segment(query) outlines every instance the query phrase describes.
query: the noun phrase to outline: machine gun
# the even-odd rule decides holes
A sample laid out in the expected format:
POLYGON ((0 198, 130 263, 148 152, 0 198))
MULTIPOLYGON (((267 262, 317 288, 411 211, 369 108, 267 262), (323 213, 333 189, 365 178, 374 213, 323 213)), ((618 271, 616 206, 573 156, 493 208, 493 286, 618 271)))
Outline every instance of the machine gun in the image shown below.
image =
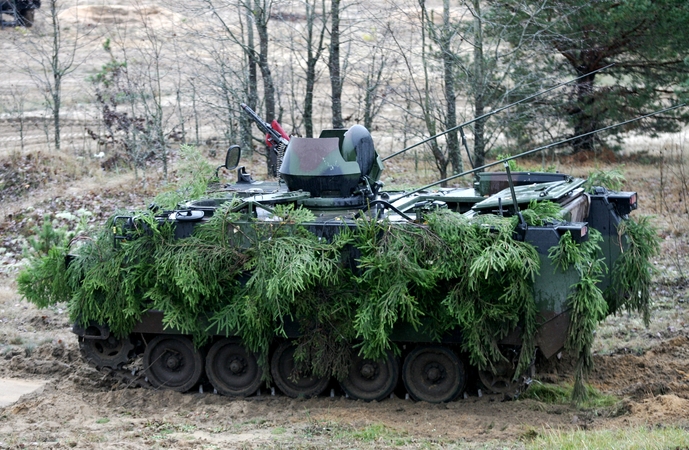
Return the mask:
POLYGON ((242 102, 241 106, 244 110, 256 124, 260 131, 266 134, 266 143, 278 154, 278 163, 280 163, 285 150, 289 142, 289 138, 277 121, 274 119, 270 125, 262 119, 254 110, 242 102))

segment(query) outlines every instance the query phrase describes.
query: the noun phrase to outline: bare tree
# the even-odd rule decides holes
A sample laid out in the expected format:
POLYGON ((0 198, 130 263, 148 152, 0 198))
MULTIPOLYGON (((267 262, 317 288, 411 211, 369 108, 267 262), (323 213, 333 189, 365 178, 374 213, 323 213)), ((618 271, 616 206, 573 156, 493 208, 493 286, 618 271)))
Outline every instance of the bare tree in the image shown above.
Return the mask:
POLYGON ((361 109, 358 113, 357 121, 362 121, 364 126, 370 130, 374 127, 373 122, 389 99, 393 92, 390 86, 398 61, 392 55, 389 48, 386 44, 389 38, 391 26, 387 23, 382 33, 377 33, 374 29, 371 33, 367 33, 364 41, 368 46, 368 51, 356 62, 352 66, 350 77, 351 82, 357 86, 357 103, 361 109))
MULTIPOLYGON (((62 25, 59 17, 65 6, 65 2, 58 0, 48 0, 42 11, 47 11, 48 23, 48 28, 35 27, 33 34, 27 35, 25 39, 19 41, 19 50, 30 59, 37 63, 39 69, 35 70, 28 66, 24 66, 20 69, 26 71, 43 94, 46 105, 52 117, 53 127, 53 140, 54 148, 59 151, 61 147, 61 123, 60 116, 62 105, 62 91, 64 80, 78 68, 89 55, 76 58, 80 50, 87 46, 94 37, 90 35, 93 29, 83 32, 78 22, 78 16, 74 26, 67 31, 62 25)), ((79 8, 74 8, 76 15, 79 8)))
MULTIPOLYGON (((442 62, 446 113, 443 121, 445 129, 450 130, 457 126, 456 96, 455 87, 460 83, 464 86, 468 106, 471 110, 466 114, 473 117, 473 163, 475 167, 484 165, 488 152, 508 123, 498 117, 482 118, 494 105, 504 104, 506 100, 512 100, 525 86, 535 82, 540 86, 544 79, 535 80, 529 73, 518 69, 518 50, 523 55, 529 55, 528 59, 539 56, 529 53, 529 37, 525 35, 522 40, 513 40, 514 46, 505 45, 499 25, 486 18, 491 16, 484 11, 484 0, 464 0, 463 4, 468 12, 468 21, 464 14, 450 7, 449 0, 443 0, 442 25, 435 25, 433 20, 426 19, 429 29, 429 34, 439 49, 437 59, 442 62), (492 123, 490 132, 485 126, 490 119, 492 123), (487 38, 485 31, 487 27, 491 28, 487 38)), ((456 130, 447 134, 448 152, 455 174, 463 170, 459 145, 456 130)), ((527 24, 520 24, 515 27, 525 27, 527 24)))
MULTIPOLYGON (((450 130, 456 127, 457 123, 456 99, 455 88, 458 57, 453 48, 453 41, 456 35, 456 28, 450 19, 450 0, 443 0, 442 23, 440 27, 436 26, 432 17, 428 17, 428 11, 425 6, 425 0, 419 0, 425 16, 425 23, 428 29, 429 36, 439 48, 439 58, 442 62, 443 70, 443 85, 445 116, 443 123, 445 129, 450 130)), ((447 156, 451 164, 453 174, 462 173, 463 165, 459 145, 458 133, 455 129, 446 135, 447 149, 447 156)))
POLYGON ((183 102, 182 100, 184 87, 186 86, 186 77, 184 74, 184 69, 181 64, 182 56, 177 45, 173 47, 174 57, 174 67, 176 74, 176 76, 173 82, 174 86, 176 111, 178 116, 178 124, 179 130, 175 129, 172 138, 186 144, 186 131, 185 126, 186 118, 183 109, 183 102))
POLYGON ((21 151, 23 152, 25 148, 25 134, 26 120, 25 113, 26 95, 25 90, 15 85, 10 85, 9 94, 10 98, 8 102, 9 106, 8 110, 14 115, 16 114, 16 126, 19 134, 20 146, 21 151))
MULTIPOLYGON (((246 32, 247 39, 246 46, 243 46, 246 60, 244 65, 246 70, 244 78, 246 79, 245 95, 248 105, 255 110, 259 104, 258 95, 258 82, 257 65, 255 49, 254 28, 252 25, 252 17, 249 9, 243 8, 246 15, 246 27, 242 27, 246 32)), ((252 149, 251 139, 252 133, 251 131, 252 125, 250 120, 246 115, 240 114, 240 122, 242 129, 242 144, 244 148, 252 149)))
MULTIPOLYGON (((419 85, 414 69, 414 62, 411 55, 400 42, 394 32, 390 29, 390 36, 397 46, 404 60, 409 76, 408 80, 412 87, 408 92, 411 97, 407 99, 409 105, 413 104, 420 109, 420 119, 430 135, 435 135, 438 131, 436 115, 438 111, 436 100, 431 96, 431 74, 429 69, 430 59, 427 53, 427 24, 425 23, 428 18, 424 0, 419 0, 420 9, 419 14, 420 21, 421 45, 420 63, 422 67, 423 77, 423 86, 419 85)), ((441 146, 436 138, 427 143, 433 156, 435 164, 441 178, 447 178, 447 169, 450 161, 445 150, 441 146)))
MULTIPOLYGON (((474 117, 479 118, 484 115, 486 106, 485 101, 485 92, 486 88, 485 75, 485 65, 483 47, 483 27, 481 9, 481 0, 472 0, 473 28, 473 72, 471 78, 473 82, 471 85, 472 89, 474 109, 474 117)), ((474 147, 473 152, 475 165, 480 166, 484 165, 486 156, 486 146, 484 130, 486 119, 478 119, 474 124, 474 147)))
MULTIPOLYGON (((438 54, 433 53, 432 44, 440 40, 439 33, 434 27, 432 15, 427 9, 426 0, 418 0, 418 8, 416 17, 409 17, 411 23, 415 19, 418 24, 418 33, 420 33, 420 54, 415 54, 402 44, 394 31, 390 28, 390 35, 404 61, 407 68, 408 81, 410 88, 404 90, 409 97, 405 101, 407 110, 411 107, 418 110, 418 118, 425 128, 426 132, 432 136, 436 135, 440 131, 438 125, 443 126, 446 122, 448 108, 446 101, 448 94, 447 89, 443 89, 442 98, 435 96, 436 89, 432 85, 436 78, 432 69, 438 54), (422 78, 419 84, 418 74, 414 67, 421 66, 422 78)), ((448 151, 447 139, 444 144, 436 138, 427 142, 435 165, 441 178, 446 178, 451 161, 451 156, 448 151)), ((412 33, 409 39, 419 41, 419 36, 412 33)), ((409 120, 405 120, 405 129, 411 123, 409 120)))
POLYGON ((194 145, 197 146, 200 144, 199 123, 199 111, 197 103, 198 96, 197 95, 197 80, 193 75, 189 79, 189 83, 191 90, 192 111, 194 120, 194 145))
POLYGON ((118 153, 124 151, 124 155, 113 154, 108 157, 115 162, 121 157, 133 166, 137 177, 139 168, 144 169, 148 162, 155 161, 161 163, 164 179, 168 178, 169 172, 170 154, 173 148, 170 141, 184 139, 186 117, 182 100, 183 92, 182 87, 187 85, 187 75, 180 63, 180 53, 177 49, 178 32, 167 32, 166 28, 173 23, 166 22, 163 16, 149 14, 149 9, 139 4, 134 4, 138 19, 135 27, 128 28, 126 23, 119 24, 111 29, 112 37, 105 40, 104 49, 110 55, 110 60, 93 79, 96 90, 96 96, 101 106, 105 134, 89 130, 92 137, 101 143, 113 147, 118 153))
MULTIPOLYGON (((202 0, 196 13, 204 24, 198 27, 192 27, 188 34, 192 44, 200 50, 189 55, 194 64, 194 78, 202 89, 199 93, 207 110, 211 113, 211 121, 218 124, 227 142, 234 140, 236 134, 243 150, 250 154, 253 148, 252 125, 249 118, 240 113, 239 104, 244 102, 256 111, 258 104, 258 78, 257 55, 255 50, 253 17, 250 8, 244 3, 219 0, 202 0), (207 13, 214 19, 208 22, 207 13)), ((185 12, 189 12, 187 4, 185 12)))
POLYGON ((305 85, 304 104, 302 117, 303 119, 306 137, 313 137, 313 125, 314 91, 317 79, 317 72, 316 67, 321 58, 324 48, 324 39, 326 28, 325 6, 322 1, 322 10, 320 15, 317 10, 318 0, 304 0, 306 27, 305 36, 303 36, 305 49, 304 68, 305 85), (316 29, 317 22, 320 18, 320 26, 316 29))
POLYGON ((87 129, 88 134, 104 148, 107 158, 103 160, 102 165, 105 169, 116 169, 123 165, 133 167, 136 179, 139 177, 139 169, 143 169, 149 156, 148 147, 144 138, 147 131, 146 118, 140 108, 137 88, 135 63, 124 43, 127 41, 127 27, 116 28, 115 43, 117 45, 119 58, 115 54, 116 49, 113 48, 113 41, 109 38, 104 41, 103 49, 111 58, 91 80, 95 88, 95 96, 100 108, 100 123, 102 130, 87 129))
MULTIPOLYGON (((262 76, 265 113, 264 119, 269 123, 276 118, 275 111, 276 104, 275 89, 269 58, 269 44, 268 25, 271 14, 272 1, 268 0, 253 0, 253 4, 250 10, 252 14, 259 38, 259 44, 258 65, 262 76)), ((269 151, 267 157, 267 167, 268 173, 277 176, 278 164, 277 154, 273 151, 269 151)))
POLYGON ((165 55, 163 50, 167 42, 156 31, 143 12, 139 7, 139 14, 144 35, 143 39, 136 49, 140 59, 138 75, 133 79, 135 87, 135 94, 146 118, 143 136, 146 146, 156 154, 162 163, 164 179, 168 178, 168 167, 169 149, 166 137, 166 130, 169 118, 174 112, 167 113, 163 106, 163 79, 167 74, 167 70, 163 67, 165 55))
MULTIPOLYGON (((325 48, 325 37, 327 29, 327 20, 329 12, 323 0, 304 0, 290 9, 276 13, 282 27, 286 28, 286 33, 275 33, 275 45, 279 48, 289 48, 289 63, 282 67, 280 82, 276 84, 278 89, 289 94, 290 109, 289 113, 293 132, 300 135, 303 125, 305 137, 314 137, 314 102, 316 98, 315 88, 322 72, 322 58, 325 48)), ((278 102, 284 96, 278 95, 278 102)))
MULTIPOLYGON (((222 45, 232 45, 237 47, 233 51, 239 50, 246 58, 246 64, 241 65, 245 71, 246 87, 244 95, 234 97, 235 103, 245 102, 254 109, 258 108, 257 67, 261 74, 263 91, 264 120, 270 122, 276 118, 276 105, 275 90, 269 54, 269 22, 271 18, 273 2, 269 0, 236 0, 233 4, 232 0, 203 0, 203 4, 212 15, 220 26, 225 40, 222 45), (230 7, 237 9, 238 13, 229 17, 223 12, 230 7), (254 42, 254 30, 258 36, 258 49, 257 51, 254 42), (235 28, 235 24, 240 26, 238 34, 235 28)), ((274 152, 266 151, 266 164, 269 174, 277 174, 277 157, 274 152)), ((240 121, 244 130, 249 131, 251 126, 246 118, 241 117, 240 121)))

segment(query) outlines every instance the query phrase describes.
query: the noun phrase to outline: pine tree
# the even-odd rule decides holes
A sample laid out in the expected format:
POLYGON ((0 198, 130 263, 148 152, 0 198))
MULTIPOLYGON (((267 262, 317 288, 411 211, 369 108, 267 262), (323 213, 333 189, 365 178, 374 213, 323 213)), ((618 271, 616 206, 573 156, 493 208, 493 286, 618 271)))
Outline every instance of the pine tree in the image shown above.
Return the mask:
MULTIPOLYGON (((493 20, 502 25, 491 30, 506 38, 513 45, 523 45, 524 38, 531 39, 532 46, 540 49, 541 57, 523 62, 530 68, 524 72, 534 72, 546 79, 551 77, 562 78, 587 75, 573 85, 568 95, 562 95, 549 101, 556 109, 548 115, 549 123, 559 120, 566 121, 575 136, 655 110, 676 100, 689 73, 689 67, 684 60, 689 49, 689 41, 686 37, 686 26, 689 21, 689 4, 684 0, 639 1, 635 0, 612 1, 568 0, 525 1, 507 0, 498 8, 493 8, 493 20), (610 64, 615 65, 597 74, 589 74, 610 64)), ((674 131, 689 120, 687 112, 661 115, 635 124, 638 132, 674 131)), ((601 135, 583 137, 574 141, 573 151, 593 151, 601 135)), ((533 128, 537 123, 525 124, 520 122, 519 126, 533 128)), ((614 132, 621 133, 630 130, 626 128, 614 132)))

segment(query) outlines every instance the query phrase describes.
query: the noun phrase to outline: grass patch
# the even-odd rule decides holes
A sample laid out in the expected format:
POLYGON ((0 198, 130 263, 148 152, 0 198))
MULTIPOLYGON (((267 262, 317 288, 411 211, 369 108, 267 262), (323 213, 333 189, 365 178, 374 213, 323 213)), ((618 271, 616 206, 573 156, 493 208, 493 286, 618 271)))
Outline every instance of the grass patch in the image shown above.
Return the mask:
MULTIPOLYGON (((536 381, 518 398, 523 399, 531 399, 550 404, 571 404, 573 385, 562 385, 546 384, 536 381)), ((620 399, 612 395, 602 393, 590 385, 585 385, 587 399, 578 406, 583 409, 611 407, 619 403, 620 399)))
POLYGON ((588 431, 580 430, 571 432, 552 430, 547 430, 537 437, 526 444, 527 449, 555 448, 563 450, 577 450, 585 448, 590 450, 601 449, 627 450, 642 449, 647 450, 685 448, 689 447, 689 432, 685 429, 677 427, 650 428, 639 427, 637 428, 627 428, 612 430, 598 430, 588 431))
POLYGON ((159 420, 152 420, 145 423, 143 426, 153 433, 152 438, 156 440, 164 439, 168 436, 174 433, 193 433, 197 428, 195 425, 182 423, 183 424, 177 424, 159 420))
MULTIPOLYGON (((310 439, 319 436, 326 436, 333 440, 350 444, 357 442, 377 445, 386 445, 401 446, 408 445, 412 440, 406 432, 402 432, 381 423, 376 423, 360 428, 354 426, 350 424, 344 424, 336 422, 328 421, 309 420, 309 426, 304 429, 304 437, 310 439)), ((413 442, 420 442, 414 438, 413 442)), ((359 448, 356 444, 353 448, 359 448)))
POLYGON ((355 440, 363 442, 387 442, 398 446, 407 444, 409 440, 405 434, 379 423, 369 425, 362 429, 341 429, 335 434, 335 438, 345 441, 355 440))
POLYGON ((24 346, 24 350, 26 358, 31 357, 36 347, 36 345, 32 343, 26 343, 24 346))

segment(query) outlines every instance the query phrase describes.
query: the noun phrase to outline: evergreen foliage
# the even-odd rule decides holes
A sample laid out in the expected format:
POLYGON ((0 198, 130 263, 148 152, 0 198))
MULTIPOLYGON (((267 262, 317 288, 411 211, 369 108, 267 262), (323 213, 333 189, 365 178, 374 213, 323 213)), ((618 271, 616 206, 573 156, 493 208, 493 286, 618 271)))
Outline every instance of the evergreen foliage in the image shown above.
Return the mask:
POLYGON ((340 380, 344 379, 349 371, 352 348, 352 343, 355 339, 356 335, 353 325, 356 308, 355 297, 357 287, 354 280, 342 277, 341 282, 331 285, 319 286, 301 295, 297 307, 295 315, 299 320, 302 333, 295 351, 295 360, 300 367, 309 366, 310 371, 318 376, 333 376, 340 380))
POLYGON ((620 168, 616 168, 609 170, 597 170, 591 173, 586 181, 585 188, 587 192, 592 193, 594 188, 597 186, 602 186, 610 190, 617 191, 621 190, 626 180, 622 171, 620 168))
POLYGON ((42 308, 57 303, 69 301, 71 297, 66 275, 67 269, 66 259, 67 255, 65 247, 61 246, 54 246, 48 250, 46 254, 41 257, 36 256, 30 259, 29 267, 20 273, 17 279, 18 291, 24 298, 42 308))
POLYGON ((532 199, 528 208, 522 211, 522 215, 529 226, 542 226, 546 223, 555 220, 562 220, 562 207, 556 203, 549 201, 538 202, 532 199))
POLYGON ((115 226, 113 218, 106 225, 106 229, 93 240, 87 242, 75 251, 76 255, 68 269, 68 276, 73 294, 69 307, 71 319, 86 324, 92 321, 101 324, 106 323, 118 338, 127 335, 148 308, 145 299, 145 294, 155 281, 154 254, 156 246, 162 242, 171 241, 173 236, 172 227, 168 224, 158 225, 151 214, 145 213, 137 216, 136 227, 131 233, 128 240, 120 243, 118 247, 114 247, 112 230, 115 226))
POLYGON ((575 243, 569 231, 561 237, 558 245, 550 249, 549 255, 556 268, 564 271, 572 267, 576 269, 580 276, 579 281, 572 287, 572 291, 568 298, 570 318, 570 322, 566 347, 578 356, 575 372, 575 382, 572 396, 574 402, 578 403, 586 399, 588 394, 584 382, 584 377, 589 373, 593 366, 593 360, 591 352, 595 329, 598 323, 606 317, 607 305, 602 292, 597 285, 601 280, 607 268, 603 260, 600 256, 600 248, 599 244, 602 240, 601 233, 594 229, 589 229, 589 239, 581 244, 575 243))
MULTIPOLYGON (((216 327, 227 335, 238 334, 248 349, 259 354, 261 363, 266 365, 269 346, 274 336, 286 336, 284 329, 285 320, 296 316, 303 321, 310 321, 322 314, 317 305, 313 290, 318 287, 335 284, 340 272, 339 251, 346 240, 336 238, 331 244, 310 233, 299 224, 313 219, 312 213, 304 209, 296 209, 277 205, 275 215, 280 221, 254 225, 249 232, 243 231, 233 232, 240 229, 230 215, 208 223, 223 230, 229 230, 232 235, 227 241, 231 246, 234 242, 236 248, 244 248, 243 261, 237 273, 246 273, 247 277, 243 286, 237 286, 234 295, 225 296, 219 308, 211 309, 211 328, 216 327), (242 247, 236 245, 241 242, 242 247)), ((212 236, 213 227, 209 226, 203 234, 212 236)), ((325 370, 320 366, 317 372, 325 370)), ((307 351, 302 345, 301 352, 307 351)))
POLYGON ((35 236, 29 236, 27 239, 28 246, 24 251, 25 255, 30 257, 35 255, 42 256, 47 255, 52 248, 57 247, 64 247, 68 244, 72 234, 67 232, 65 228, 54 228, 50 215, 45 215, 41 228, 34 227, 35 236))
MULTIPOLYGON (((196 225, 192 237, 175 240, 173 224, 146 213, 136 215, 125 230, 122 221, 110 220, 99 234, 70 250, 65 236, 45 225, 25 271, 19 276, 20 294, 40 307, 67 300, 72 321, 106 323, 116 336, 126 336, 149 308, 164 311, 164 325, 194 337, 196 345, 203 345, 212 333, 239 336, 246 347, 257 354, 262 365, 267 366, 269 350, 275 339, 287 336, 285 325, 295 323, 301 331, 295 355, 298 364, 314 373, 342 378, 346 375, 352 350, 372 360, 383 356, 388 349, 397 350, 390 336, 398 325, 409 326, 439 340, 444 333, 457 327, 463 335, 462 347, 473 365, 489 370, 504 357, 498 343, 517 327, 522 341, 515 379, 533 362, 538 313, 534 299, 533 283, 540 270, 540 258, 533 245, 513 239, 517 219, 482 214, 471 218, 442 209, 427 215, 424 223, 401 223, 365 218, 339 224, 340 230, 331 241, 318 237, 307 228, 315 216, 307 209, 276 205, 270 220, 253 220, 236 211, 241 200, 235 199, 222 204, 208 221, 196 225), (113 245, 113 231, 124 238, 113 245), (70 265, 64 263, 69 249, 70 265)), ((571 315, 567 346, 579 355, 574 396, 582 396, 583 377, 592 365, 590 349, 596 324, 605 317, 609 307, 597 285, 606 269, 600 257, 600 233, 590 229, 590 240, 577 245, 567 233, 549 253, 557 270, 575 269, 580 275, 568 298, 571 315)), ((619 231, 628 235, 629 248, 614 270, 615 293, 623 286, 640 295, 613 300, 611 311, 623 306, 643 313, 648 306, 649 257, 653 255, 648 220, 624 222, 619 231)), ((533 203, 523 213, 529 225, 542 225, 560 217, 560 206, 547 202, 533 203)))
POLYGON ((652 277, 656 270, 651 263, 651 258, 657 255, 660 249, 660 241, 655 227, 651 224, 649 216, 643 216, 636 220, 632 218, 620 223, 618 227, 618 241, 623 252, 615 263, 612 273, 612 283, 606 291, 609 313, 615 313, 622 309, 636 312, 642 315, 645 325, 648 326, 650 321, 650 288, 652 277))
POLYGON ((43 225, 39 228, 35 228, 36 236, 27 238, 28 245, 23 254, 29 260, 29 268, 21 272, 17 279, 19 293, 25 298, 40 307, 46 307, 52 304, 69 301, 71 293, 68 283, 66 257, 69 244, 72 234, 62 228, 54 229, 50 215, 45 215, 43 225))
POLYGON ((420 324, 420 317, 423 313, 413 293, 414 288, 424 290, 434 288, 438 277, 433 265, 438 258, 441 251, 441 241, 426 228, 421 226, 400 227, 384 222, 382 224, 372 220, 362 220, 359 226, 357 239, 355 244, 361 253, 358 263, 360 274, 356 278, 361 294, 357 300, 357 311, 354 326, 357 332, 357 336, 363 339, 362 354, 368 358, 378 357, 391 347, 389 336, 395 323, 399 320, 407 322, 418 328, 420 324))
POLYGON ((173 188, 156 196, 153 203, 164 209, 174 209, 178 203, 188 200, 200 198, 206 193, 209 183, 214 177, 215 168, 207 161, 195 147, 183 143, 180 147, 181 164, 178 169, 178 173, 182 175, 180 182, 175 184, 173 188))
MULTIPOLYGON (((686 96, 686 82, 689 69, 685 62, 689 41, 683 38, 689 18, 689 4, 684 0, 624 1, 553 0, 508 0, 488 10, 486 34, 494 39, 505 40, 514 46, 517 57, 512 71, 517 87, 513 93, 518 99, 540 90, 552 80, 582 76, 566 94, 559 94, 545 101, 551 106, 547 112, 542 106, 543 98, 520 105, 510 124, 511 134, 523 141, 540 135, 552 140, 552 131, 559 124, 566 126, 576 136, 659 109, 686 96), (599 74, 590 72, 615 64, 599 74)), ((689 118, 685 110, 674 112, 610 131, 608 136, 615 136, 633 129, 650 134, 666 131, 677 131, 689 118)), ((593 151, 604 138, 599 134, 575 139, 572 144, 574 151, 593 151)))
POLYGON ((481 369, 492 368, 492 364, 504 358, 496 344, 519 324, 522 328, 522 345, 516 377, 531 364, 535 351, 534 337, 536 329, 536 309, 533 299, 532 283, 540 268, 539 258, 534 246, 512 239, 513 222, 492 216, 481 216, 473 238, 473 248, 463 256, 468 261, 468 270, 455 283, 443 303, 464 333, 462 348, 469 353, 470 361, 481 369))

